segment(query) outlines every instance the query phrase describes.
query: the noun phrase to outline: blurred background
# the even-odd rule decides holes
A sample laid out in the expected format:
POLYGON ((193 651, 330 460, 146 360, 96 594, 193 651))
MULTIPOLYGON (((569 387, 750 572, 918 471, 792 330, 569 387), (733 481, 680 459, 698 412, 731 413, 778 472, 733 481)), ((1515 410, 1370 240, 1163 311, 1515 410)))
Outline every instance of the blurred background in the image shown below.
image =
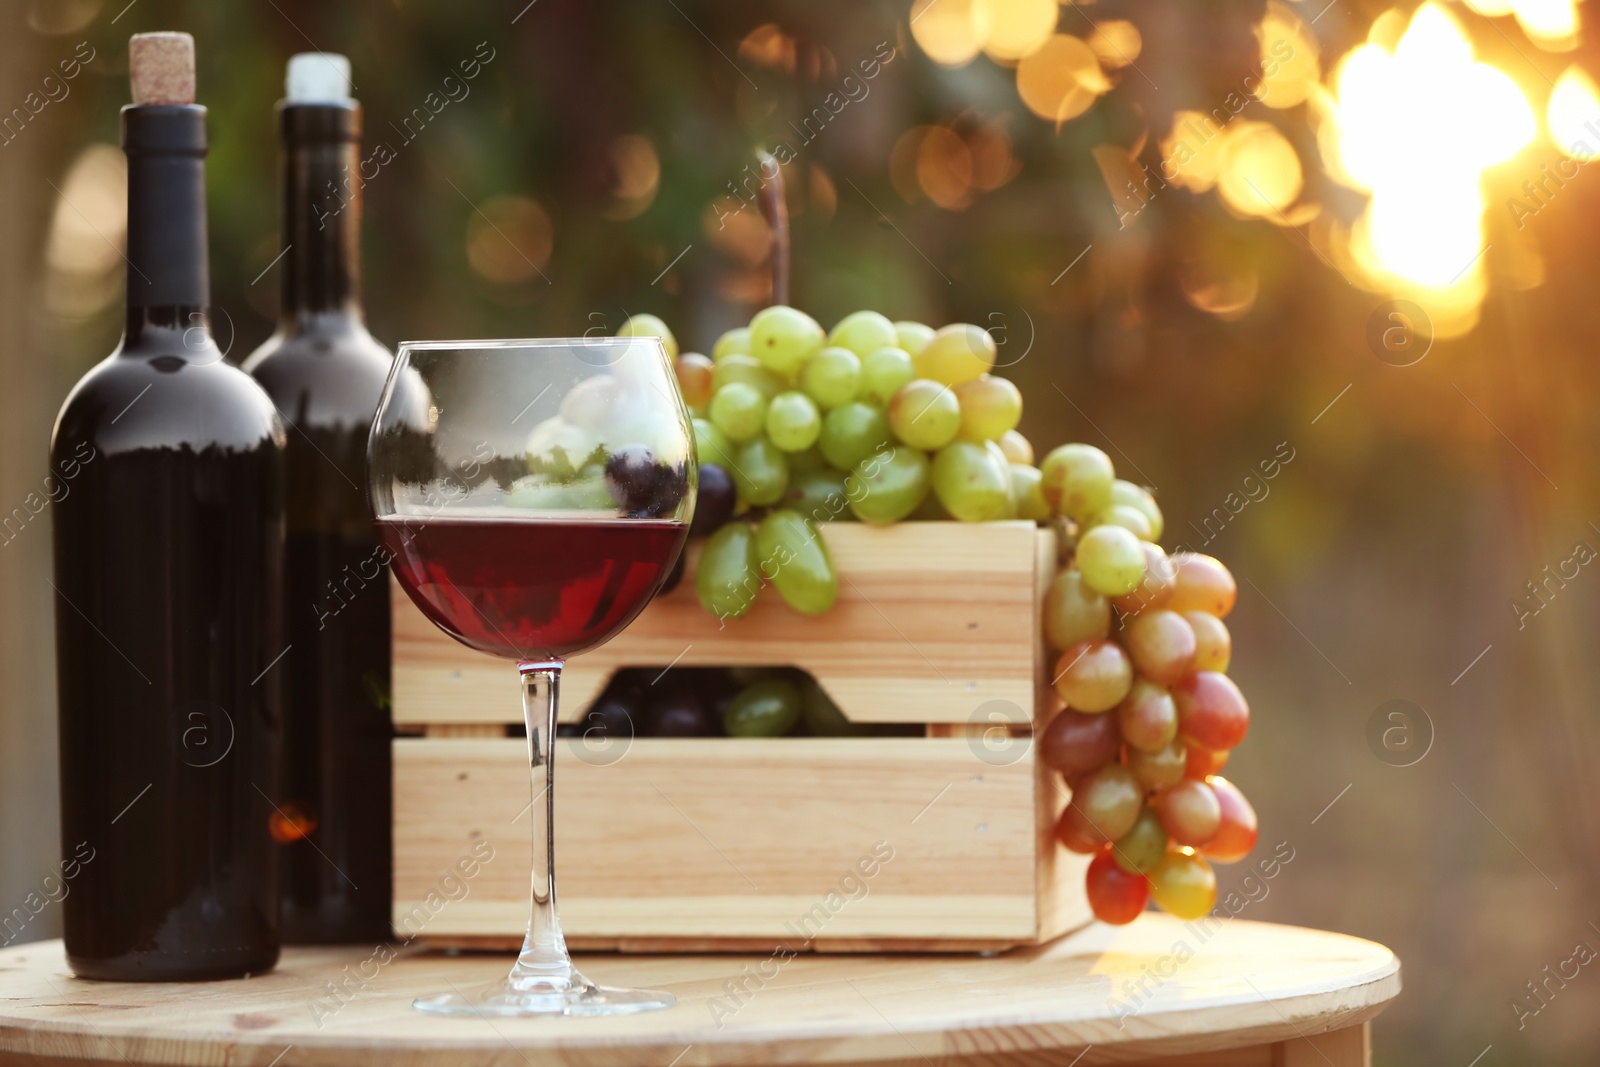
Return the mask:
MULTIPOLYGON (((317 48, 348 53, 367 118, 365 293, 371 327, 381 339, 609 333, 634 311, 663 315, 686 349, 704 350, 768 299, 770 238, 756 205, 755 149, 777 151, 793 219, 793 301, 826 324, 861 306, 931 323, 970 321, 991 329, 1027 403, 1021 430, 1041 449, 1078 439, 1106 448, 1122 476, 1152 485, 1167 516, 1167 542, 1219 555, 1240 579, 1233 672, 1255 708, 1252 734, 1228 767, 1261 812, 1263 850, 1288 841, 1295 857, 1245 917, 1323 927, 1384 941, 1403 957, 1405 992, 1375 1023, 1376 1063, 1591 1064, 1600 1041, 1600 970, 1573 967, 1600 948, 1600 786, 1596 786, 1600 507, 1595 481, 1600 190, 1600 64, 1586 6, 1571 0, 1470 0, 1466 3, 974 0, 502 2, 13 0, 0 15, 0 513, 0 903, 9 911, 58 863, 49 519, 43 483, 51 422, 72 382, 115 346, 121 326, 124 169, 116 139, 129 33, 182 28, 197 38, 200 100, 209 106, 211 259, 218 340, 239 361, 273 329, 279 279, 274 116, 288 55, 317 48), (445 82, 476 58, 478 77, 445 82)), ((48 908, 21 939, 58 933, 48 908)), ((1247 871, 1219 867, 1224 894, 1247 871)))

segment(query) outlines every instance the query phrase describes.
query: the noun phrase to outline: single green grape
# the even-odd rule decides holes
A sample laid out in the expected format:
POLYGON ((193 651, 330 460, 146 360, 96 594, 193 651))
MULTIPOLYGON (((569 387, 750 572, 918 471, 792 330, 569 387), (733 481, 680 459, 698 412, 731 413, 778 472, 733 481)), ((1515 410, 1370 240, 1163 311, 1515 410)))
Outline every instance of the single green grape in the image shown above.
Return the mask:
POLYGON ((1056 512, 1074 518, 1085 518, 1110 506, 1114 469, 1109 457, 1101 450, 1088 444, 1074 443, 1059 446, 1051 451, 1040 465, 1045 498, 1056 512))
POLYGON ((927 379, 917 379, 907 384, 894 394, 888 406, 887 413, 890 427, 901 442, 926 451, 936 451, 954 440, 961 424, 962 416, 957 396, 949 387, 927 379))
POLYGON ((1217 890, 1215 873, 1204 858, 1187 849, 1180 851, 1167 851, 1148 875, 1152 897, 1160 908, 1182 919, 1194 920, 1206 915, 1215 906, 1217 890))
POLYGON ((995 467, 1004 474, 1007 488, 1006 507, 1000 518, 1009 520, 1017 518, 1018 499, 1012 487, 1010 475, 1010 464, 1005 455, 996 442, 992 441, 986 441, 981 444, 988 453, 995 467))
POLYGON ((824 337, 820 327, 809 315, 786 305, 774 305, 757 312, 750 324, 750 352, 762 364, 786 381, 792 379, 804 363, 823 346, 824 337))
POLYGON ((1121 526, 1103 525, 1091 528, 1079 537, 1076 550, 1077 565, 1086 583, 1092 588, 1106 596, 1124 596, 1137 588, 1145 573, 1145 557, 1138 536, 1121 526))
POLYGON ((1034 465, 1034 450, 1028 439, 1014 429, 1007 431, 998 439, 998 443, 1010 462, 1034 465))
POLYGON ((895 393, 916 378, 912 357, 903 349, 896 347, 885 347, 876 350, 863 358, 858 396, 886 409, 895 393))
POLYGON ((703 463, 712 463, 728 469, 733 452, 733 442, 707 418, 696 417, 691 420, 695 439, 697 461, 703 463))
POLYGON ((815 680, 808 680, 802 687, 802 718, 807 730, 814 737, 829 737, 869 736, 873 731, 872 724, 858 724, 850 721, 815 680))
POLYGON ((908 353, 913 354, 920 352, 935 335, 935 329, 922 323, 913 321, 899 321, 894 323, 897 336, 896 344, 908 353))
POLYGON ((758 436, 738 447, 734 456, 731 471, 739 497, 751 506, 763 506, 775 503, 783 496, 788 484, 789 470, 785 453, 766 437, 758 436))
POLYGON ((913 513, 928 494, 931 478, 929 461, 922 452, 913 447, 898 446, 866 458, 846 480, 845 491, 855 516, 867 523, 886 524, 901 521, 913 513))
POLYGON ((1118 763, 1110 763, 1086 775, 1073 787, 1070 805, 1100 837, 1116 840, 1131 830, 1143 805, 1143 792, 1138 781, 1127 768, 1118 763))
POLYGON ((999 440, 1004 434, 1013 430, 1020 420, 1022 409, 1022 397, 1016 386, 1007 379, 986 374, 955 387, 955 393, 960 403, 960 435, 964 440, 979 441, 999 440))
POLYGON ((676 359, 679 353, 677 341, 663 320, 657 316, 649 314, 636 314, 627 319, 617 331, 617 337, 647 337, 651 336, 660 337, 669 358, 676 359))
POLYGON ((860 401, 852 401, 828 412, 824 419, 818 444, 827 461, 841 470, 852 470, 863 460, 891 442, 892 434, 887 417, 880 408, 860 401))
POLYGON ((1111 853, 1116 864, 1128 873, 1147 875, 1159 864, 1167 849, 1168 836, 1157 815, 1149 806, 1145 806, 1140 812, 1132 828, 1114 843, 1111 853))
POLYGON ((767 435, 782 451, 793 453, 805 451, 815 445, 821 429, 821 416, 815 403, 803 392, 789 391, 780 394, 772 400, 767 409, 765 424, 767 435))
POLYGON ((732 354, 749 354, 751 333, 748 327, 736 327, 725 332, 718 338, 713 347, 711 355, 714 362, 719 362, 726 356, 732 354))
POLYGON ((898 335, 894 324, 879 312, 864 310, 847 315, 836 324, 828 337, 828 344, 849 349, 859 357, 864 358, 876 349, 898 343, 898 335))
POLYGON ((739 354, 731 354, 713 365, 712 384, 714 391, 736 381, 755 386, 768 400, 786 388, 780 378, 751 356, 739 354))
POLYGON ((851 350, 841 347, 825 347, 810 358, 800 370, 799 386, 823 409, 830 409, 853 400, 857 394, 861 378, 861 359, 851 350))
POLYGON ((838 579, 825 545, 814 523, 796 512, 780 508, 770 512, 757 528, 755 543, 758 563, 762 576, 770 581, 790 607, 804 614, 815 615, 828 611, 837 599, 838 579))
POLYGON ((1140 510, 1149 521, 1151 532, 1147 540, 1159 541, 1164 529, 1164 519, 1152 493, 1143 487, 1121 479, 1113 479, 1111 496, 1113 505, 1126 505, 1140 510))
POLYGON ((1007 467, 996 462, 991 452, 982 445, 958 440, 947 445, 935 455, 932 466, 932 487, 940 502, 953 517, 964 522, 990 521, 1003 518, 1011 505, 1010 477, 1007 467))
POLYGON ((996 356, 996 346, 992 336, 980 327, 971 324, 955 323, 939 329, 934 336, 913 358, 918 377, 931 379, 952 386, 978 378, 993 367, 996 356))
POLYGON ((1111 622, 1111 605, 1107 598, 1088 586, 1083 580, 1081 572, 1074 568, 1066 568, 1059 571, 1048 587, 1044 602, 1043 627, 1048 646, 1053 650, 1063 651, 1082 642, 1104 639, 1109 635, 1111 622))
POLYGON ((724 731, 729 737, 746 738, 778 737, 787 734, 798 722, 802 709, 802 699, 794 686, 784 680, 769 680, 755 683, 742 691, 730 702, 723 716, 724 731))
POLYGON ((768 400, 757 388, 744 382, 732 382, 716 390, 709 407, 709 414, 712 424, 735 443, 742 443, 758 437, 764 429, 768 400))
POLYGON ((1008 466, 1013 501, 1015 505, 1015 517, 1042 523, 1050 518, 1051 511, 1042 491, 1042 476, 1040 470, 1026 464, 1011 462, 1008 466))
POLYGON ((746 522, 734 521, 721 526, 707 538, 696 569, 695 579, 698 598, 707 611, 720 618, 736 618, 745 614, 753 604, 760 587, 754 533, 746 522))
POLYGON ((1110 507, 1088 518, 1084 524, 1086 528, 1103 525, 1113 525, 1123 527, 1136 535, 1142 541, 1153 541, 1151 522, 1143 511, 1133 506, 1113 503, 1110 507))
POLYGON ((790 456, 791 468, 789 484, 779 505, 794 511, 816 522, 833 521, 851 521, 856 517, 852 511, 847 493, 846 475, 830 466, 799 472, 794 469, 794 456, 790 456))

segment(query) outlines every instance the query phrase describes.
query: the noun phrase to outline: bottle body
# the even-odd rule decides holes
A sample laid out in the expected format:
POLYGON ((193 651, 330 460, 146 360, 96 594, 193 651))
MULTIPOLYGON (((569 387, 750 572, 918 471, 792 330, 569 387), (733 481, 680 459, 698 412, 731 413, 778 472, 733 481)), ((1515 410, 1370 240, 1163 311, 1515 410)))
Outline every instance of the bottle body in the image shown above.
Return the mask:
POLYGON ((281 715, 274 659, 282 654, 281 595, 284 526, 283 429, 270 400, 249 377, 224 361, 208 330, 203 186, 204 108, 186 106, 125 108, 123 141, 129 155, 129 307, 123 344, 76 385, 59 414, 51 442, 51 465, 78 464, 71 492, 57 502, 53 518, 63 854, 91 855, 62 903, 67 960, 81 977, 119 980, 204 980, 264 972, 277 961, 279 942, 275 854, 268 829, 279 784, 281 715))
POLYGON ((364 328, 358 296, 359 201, 347 187, 329 196, 354 170, 359 139, 359 107, 352 105, 283 106, 284 296, 279 328, 243 365, 271 396, 287 428, 288 494, 284 595, 286 639, 296 651, 285 663, 285 811, 291 815, 276 838, 282 850, 283 934, 289 943, 369 942, 389 937, 391 888, 390 679, 390 601, 385 556, 370 515, 364 486, 367 436, 393 357, 364 328))
POLYGON ((285 639, 295 650, 284 662, 284 810, 291 816, 275 836, 281 850, 284 938, 287 943, 333 943, 381 940, 389 937, 391 888, 390 679, 390 597, 386 563, 364 492, 367 436, 390 358, 370 337, 311 334, 273 338, 245 364, 284 414, 287 430, 287 550, 283 581, 285 639), (347 396, 350 383, 375 374, 371 395, 347 396))

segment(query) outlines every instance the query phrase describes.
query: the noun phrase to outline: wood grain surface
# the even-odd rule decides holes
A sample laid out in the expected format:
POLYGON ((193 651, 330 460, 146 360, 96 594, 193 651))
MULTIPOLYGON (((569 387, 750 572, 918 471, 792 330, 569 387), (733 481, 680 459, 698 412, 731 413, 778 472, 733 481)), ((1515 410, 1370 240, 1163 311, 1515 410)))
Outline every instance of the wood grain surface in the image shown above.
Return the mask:
POLYGON ((68 973, 59 941, 0 950, 0 1055, 5 1063, 41 1067, 93 1064, 256 1067, 347 1067, 377 1063, 392 1067, 736 1067, 773 1064, 1010 1066, 1157 1063, 1243 1067, 1358 1067, 1366 1062, 1366 1022, 1400 991, 1398 960, 1382 945, 1334 934, 1234 919, 1194 925, 1154 912, 1123 929, 1094 925, 1043 948, 1018 950, 995 957, 834 956, 802 954, 777 965, 770 956, 586 956, 578 962, 595 981, 669 988, 680 1000, 671 1010, 610 1019, 451 1019, 420 1015, 409 1007, 414 996, 493 981, 509 966, 505 956, 446 957, 407 950, 383 966, 363 947, 288 949, 276 971, 253 979, 205 984, 138 985, 79 981, 68 973))

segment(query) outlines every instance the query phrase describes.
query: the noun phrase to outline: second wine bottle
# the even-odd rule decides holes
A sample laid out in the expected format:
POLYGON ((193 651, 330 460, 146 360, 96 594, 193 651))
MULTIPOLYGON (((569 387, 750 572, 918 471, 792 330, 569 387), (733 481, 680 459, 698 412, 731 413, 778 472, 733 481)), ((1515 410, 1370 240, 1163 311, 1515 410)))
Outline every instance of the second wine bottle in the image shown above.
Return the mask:
POLYGON ((282 300, 278 329, 243 365, 274 400, 287 429, 288 483, 285 627, 290 650, 285 656, 284 802, 272 834, 285 851, 282 868, 283 939, 293 944, 383 940, 390 931, 390 606, 385 563, 363 491, 367 434, 393 357, 366 329, 360 295, 360 104, 349 96, 350 64, 343 55, 305 52, 289 61, 286 98, 278 105, 282 194, 282 300))

